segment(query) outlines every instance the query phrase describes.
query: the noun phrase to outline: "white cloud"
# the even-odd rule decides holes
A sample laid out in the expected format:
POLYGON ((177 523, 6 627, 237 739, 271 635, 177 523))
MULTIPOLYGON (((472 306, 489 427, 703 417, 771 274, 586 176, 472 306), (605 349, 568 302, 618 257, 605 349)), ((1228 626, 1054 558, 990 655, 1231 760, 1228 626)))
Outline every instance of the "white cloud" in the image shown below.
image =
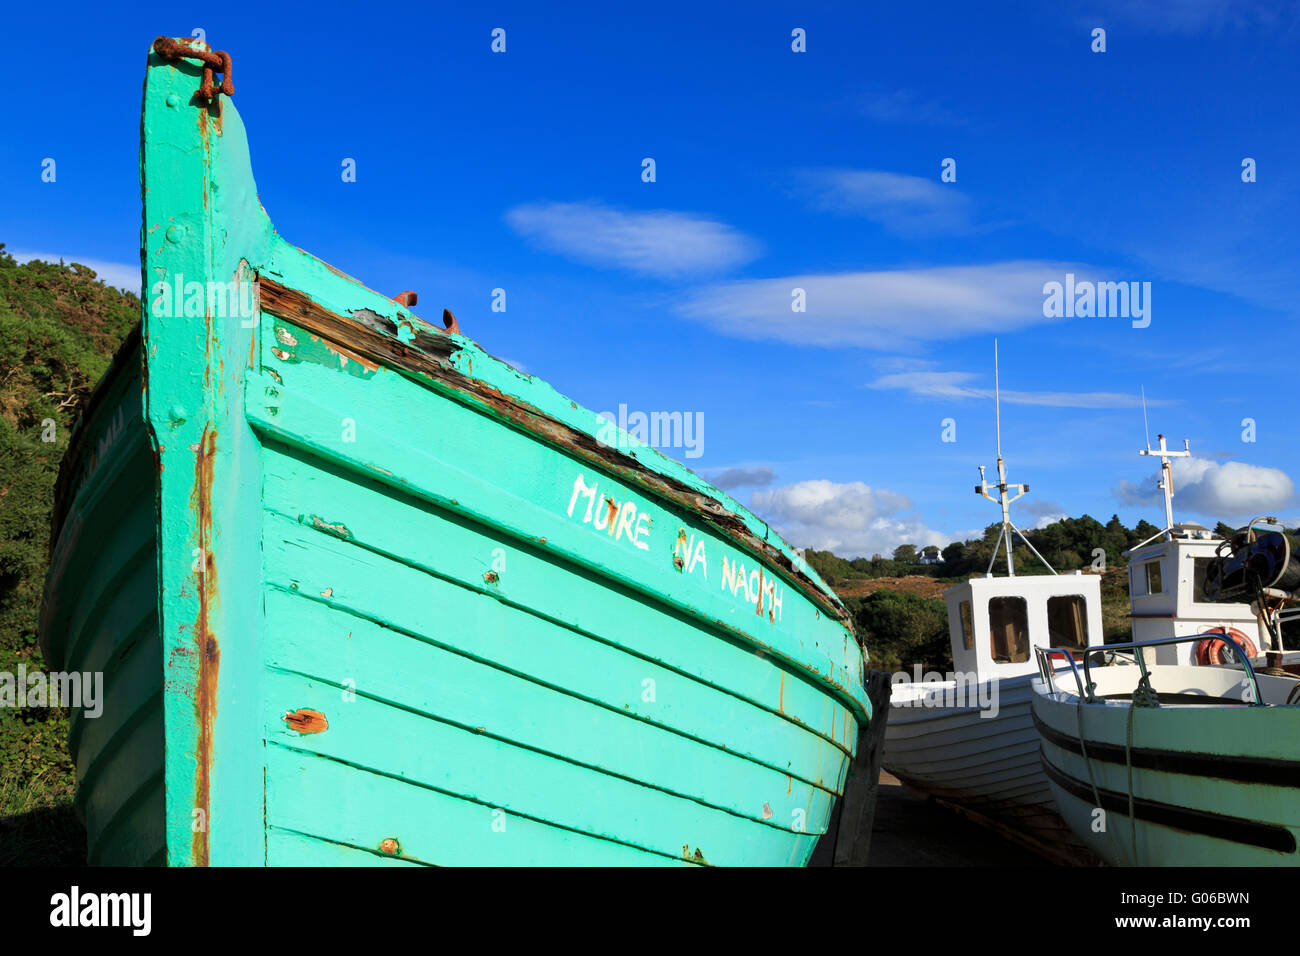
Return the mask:
POLYGON ((559 254, 586 264, 625 269, 639 274, 668 278, 721 271, 744 264, 760 253, 759 243, 724 223, 685 213, 662 210, 625 212, 593 202, 580 203, 539 203, 520 205, 506 212, 505 221, 518 233, 559 254))
POLYGON ((121 263, 57 253, 11 250, 7 250, 19 263, 25 263, 34 259, 57 264, 61 260, 68 264, 77 263, 90 268, 107 284, 139 295, 141 286, 141 268, 139 263, 121 263))
POLYGON ((897 347, 902 342, 956 338, 993 332, 1010 332, 1033 324, 1072 321, 1043 317, 1044 283, 1059 280, 1066 273, 1087 274, 1087 267, 1042 261, 1010 261, 985 265, 939 267, 831 274, 806 274, 779 278, 715 283, 694 292, 679 308, 682 314, 734 337, 826 346, 848 345, 882 349, 897 347), (794 289, 805 290, 806 312, 792 313, 794 289))
POLYGON ((840 214, 862 216, 900 234, 915 235, 969 231, 969 200, 951 184, 941 184, 931 179, 873 170, 826 169, 806 171, 800 175, 804 187, 811 195, 816 208, 840 214))
POLYGON ((823 479, 815 479, 755 492, 751 497, 751 507, 768 521, 794 546, 830 550, 844 557, 870 556, 876 553, 888 556, 900 544, 911 543, 920 548, 932 543, 941 547, 951 541, 949 537, 928 529, 911 510, 913 504, 906 496, 883 489, 874 489, 861 482, 839 483, 823 479))
MULTIPOLYGON (((1280 469, 1234 461, 1218 462, 1205 458, 1178 458, 1172 462, 1175 516, 1184 511, 1216 520, 1252 517, 1261 513, 1272 513, 1295 504, 1295 487, 1291 478, 1280 469)), ((1153 505, 1163 500, 1154 476, 1138 483, 1121 481, 1113 492, 1123 503, 1131 505, 1153 505)))
MULTIPOLYGON (((887 374, 870 383, 868 387, 876 389, 902 389, 915 397, 952 400, 989 399, 994 398, 994 389, 966 384, 977 377, 974 373, 950 371, 922 370, 887 374)), ((1122 408, 1137 407, 1142 403, 1140 395, 1109 392, 1080 392, 1024 391, 1004 389, 999 393, 1002 403, 1011 404, 1077 408, 1122 408)), ((1147 399, 1147 407, 1174 404, 1169 400, 1147 399)))

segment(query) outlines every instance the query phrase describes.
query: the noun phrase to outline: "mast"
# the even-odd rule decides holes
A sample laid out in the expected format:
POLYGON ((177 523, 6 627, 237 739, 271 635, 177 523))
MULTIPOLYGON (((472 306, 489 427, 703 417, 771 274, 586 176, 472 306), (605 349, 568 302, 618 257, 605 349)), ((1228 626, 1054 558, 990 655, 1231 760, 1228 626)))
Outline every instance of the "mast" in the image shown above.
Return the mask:
MULTIPOLYGON (((1175 451, 1168 449, 1165 434, 1157 434, 1158 446, 1153 450, 1149 438, 1149 430, 1147 430, 1147 448, 1138 450, 1141 456, 1159 457, 1161 461, 1161 477, 1157 484, 1163 493, 1165 512, 1165 526, 1163 530, 1149 537, 1138 544, 1122 552, 1125 557, 1130 555, 1159 538, 1166 541, 1173 541, 1174 520, 1172 510, 1173 487, 1171 459, 1176 458, 1190 457, 1189 443, 1185 438, 1183 451, 1175 451)), ((1146 413, 1145 392, 1143 387, 1142 396, 1144 419, 1144 428, 1146 428, 1146 413)))
POLYGON ((1029 491, 1028 484, 1009 484, 1006 479, 1006 468, 1001 449, 1000 432, 1000 376, 997 343, 995 338, 995 419, 998 481, 996 486, 999 493, 997 499, 989 494, 990 485, 986 482, 984 466, 979 466, 981 482, 975 489, 976 493, 999 504, 1002 512, 1002 524, 997 544, 991 557, 987 573, 991 573, 999 550, 1005 541, 1008 576, 1015 576, 1012 532, 1016 533, 1052 574, 1057 573, 1010 520, 1009 506, 1029 491), (1012 497, 1007 496, 1010 489, 1016 492, 1012 497))
POLYGON ((1174 495, 1172 476, 1171 459, 1178 457, 1190 457, 1189 442, 1184 440, 1184 451, 1171 451, 1166 447, 1166 435, 1158 434, 1158 449, 1152 449, 1148 440, 1147 448, 1139 451, 1140 455, 1157 457, 1161 458, 1161 478, 1158 484, 1163 493, 1166 518, 1164 531, 1162 533, 1164 540, 1172 540, 1172 531, 1174 524, 1172 509, 1172 499, 1174 495))

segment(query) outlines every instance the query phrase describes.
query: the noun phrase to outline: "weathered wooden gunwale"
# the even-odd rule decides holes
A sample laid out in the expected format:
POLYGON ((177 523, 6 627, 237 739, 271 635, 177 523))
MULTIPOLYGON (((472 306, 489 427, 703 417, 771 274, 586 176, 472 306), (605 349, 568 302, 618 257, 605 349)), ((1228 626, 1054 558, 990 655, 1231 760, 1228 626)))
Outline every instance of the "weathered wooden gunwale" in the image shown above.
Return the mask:
MULTIPOLYGON (((288 319, 382 365, 417 375, 425 382, 459 400, 470 402, 507 422, 540 437, 617 476, 627 478, 661 498, 699 513, 746 551, 786 571, 792 581, 830 616, 852 628, 851 618, 837 596, 808 572, 797 568, 789 555, 766 538, 754 534, 737 511, 675 478, 643 463, 637 456, 603 444, 594 437, 546 414, 521 399, 461 372, 444 361, 464 346, 454 337, 435 331, 418 330, 413 343, 400 342, 396 323, 364 310, 349 319, 331 312, 302 292, 287 289, 267 278, 258 279, 261 307, 270 314, 288 319)), ((657 450, 643 445, 639 451, 663 458, 657 450)))

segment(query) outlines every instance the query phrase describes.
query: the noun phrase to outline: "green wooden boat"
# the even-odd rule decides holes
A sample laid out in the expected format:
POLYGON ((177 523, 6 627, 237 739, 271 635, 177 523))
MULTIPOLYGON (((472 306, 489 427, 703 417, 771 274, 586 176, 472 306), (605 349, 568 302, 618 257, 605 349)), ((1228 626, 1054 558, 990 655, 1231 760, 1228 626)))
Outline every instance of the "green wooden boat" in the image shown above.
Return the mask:
POLYGON ((59 479, 41 639, 51 669, 104 672, 103 716, 74 713, 70 738, 91 864, 806 864, 842 787, 870 707, 863 681, 864 656, 835 594, 763 523, 682 466, 624 434, 611 442, 603 419, 476 347, 446 314, 443 328, 424 323, 402 302, 374 292, 279 237, 257 199, 244 127, 230 99, 229 60, 196 41, 159 39, 150 51, 141 121, 143 325, 124 345, 72 439, 59 479))

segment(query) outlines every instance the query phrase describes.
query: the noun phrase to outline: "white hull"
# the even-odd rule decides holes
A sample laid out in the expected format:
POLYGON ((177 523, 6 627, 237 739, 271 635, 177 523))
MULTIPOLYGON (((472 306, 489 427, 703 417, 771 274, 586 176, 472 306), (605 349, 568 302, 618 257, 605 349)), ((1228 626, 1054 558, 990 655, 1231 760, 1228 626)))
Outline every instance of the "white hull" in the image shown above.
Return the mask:
POLYGON ((1231 702, 1242 698, 1243 672, 1229 668, 1153 666, 1151 683, 1163 699, 1159 708, 1129 707, 1128 697, 1136 682, 1136 667, 1107 667, 1091 671, 1099 695, 1123 698, 1080 705, 1072 677, 1057 675, 1055 692, 1035 677, 1033 709, 1040 723, 1043 759, 1056 805, 1073 831, 1095 854, 1113 865, 1200 866, 1300 864, 1300 707, 1284 705, 1297 683, 1292 680, 1259 676, 1263 700, 1284 706, 1256 707, 1231 702), (1201 694, 1205 704, 1179 703, 1178 693, 1201 694), (1130 774, 1134 813, 1129 817, 1130 774))
POLYGON ((916 699, 916 685, 899 685, 895 689, 885 728, 884 768, 917 791, 932 795, 1000 822, 1021 828, 1029 838, 1070 855, 1079 845, 1059 817, 1040 758, 1039 737, 1032 720, 1030 674, 1000 681, 996 716, 981 717, 980 708, 936 705, 907 706, 905 702, 916 699))

